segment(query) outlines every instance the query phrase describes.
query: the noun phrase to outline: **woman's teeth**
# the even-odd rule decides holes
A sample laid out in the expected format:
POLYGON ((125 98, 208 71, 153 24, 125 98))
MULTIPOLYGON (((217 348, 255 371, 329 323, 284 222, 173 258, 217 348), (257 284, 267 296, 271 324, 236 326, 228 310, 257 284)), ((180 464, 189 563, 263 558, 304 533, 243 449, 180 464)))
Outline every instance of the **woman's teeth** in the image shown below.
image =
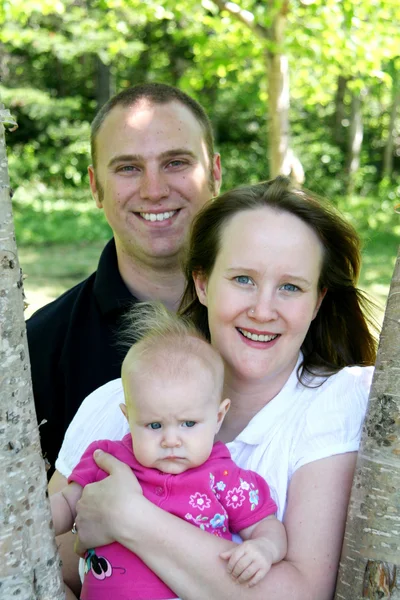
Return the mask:
POLYGON ((249 339, 253 341, 262 342, 266 342, 271 341, 277 337, 278 337, 278 334, 268 335, 261 334, 261 335, 256 334, 252 333, 249 332, 240 328, 237 329, 242 333, 242 335, 249 339))

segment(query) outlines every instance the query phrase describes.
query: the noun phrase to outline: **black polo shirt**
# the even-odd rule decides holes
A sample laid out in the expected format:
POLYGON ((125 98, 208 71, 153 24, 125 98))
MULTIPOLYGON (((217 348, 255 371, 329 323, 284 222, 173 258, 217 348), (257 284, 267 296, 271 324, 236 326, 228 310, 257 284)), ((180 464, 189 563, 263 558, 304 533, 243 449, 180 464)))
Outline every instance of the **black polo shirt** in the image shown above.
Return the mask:
POLYGON ((40 309, 27 321, 27 329, 32 375, 34 397, 38 423, 45 419, 46 423, 40 426, 40 432, 43 455, 51 464, 51 473, 67 428, 84 398, 98 387, 120 376, 121 366, 125 351, 118 345, 122 314, 137 301, 128 290, 119 273, 114 239, 107 244, 101 255, 97 271, 54 301, 40 309))

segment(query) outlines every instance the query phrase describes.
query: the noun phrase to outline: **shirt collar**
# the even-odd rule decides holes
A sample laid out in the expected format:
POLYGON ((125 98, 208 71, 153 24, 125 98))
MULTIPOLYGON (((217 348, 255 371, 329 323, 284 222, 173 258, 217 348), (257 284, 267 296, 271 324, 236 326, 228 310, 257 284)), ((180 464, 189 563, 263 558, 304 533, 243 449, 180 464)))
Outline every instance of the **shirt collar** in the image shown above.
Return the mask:
POLYGON ((114 237, 105 246, 100 258, 94 284, 94 294, 99 305, 101 312, 105 314, 115 311, 120 311, 132 305, 132 302, 137 300, 130 292, 122 279, 119 271, 114 237))

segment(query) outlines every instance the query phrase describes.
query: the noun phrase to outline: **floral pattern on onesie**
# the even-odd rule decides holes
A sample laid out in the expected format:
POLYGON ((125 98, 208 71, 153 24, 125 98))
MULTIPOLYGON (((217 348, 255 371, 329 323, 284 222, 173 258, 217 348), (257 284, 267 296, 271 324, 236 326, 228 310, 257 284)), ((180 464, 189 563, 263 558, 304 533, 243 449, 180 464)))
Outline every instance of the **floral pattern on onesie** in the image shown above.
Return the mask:
MULTIPOLYGON (((260 496, 259 486, 261 477, 254 477, 254 473, 249 472, 249 477, 240 476, 241 469, 235 466, 231 469, 224 469, 220 471, 209 473, 210 494, 197 491, 189 496, 188 504, 194 509, 185 514, 185 519, 202 529, 220 537, 232 530, 231 521, 244 518, 250 512, 255 510, 259 504, 260 496), (234 511, 238 511, 239 515, 234 515, 234 511)), ((266 488, 262 483, 263 492, 266 488)), ((271 514, 275 511, 271 510, 271 514)))

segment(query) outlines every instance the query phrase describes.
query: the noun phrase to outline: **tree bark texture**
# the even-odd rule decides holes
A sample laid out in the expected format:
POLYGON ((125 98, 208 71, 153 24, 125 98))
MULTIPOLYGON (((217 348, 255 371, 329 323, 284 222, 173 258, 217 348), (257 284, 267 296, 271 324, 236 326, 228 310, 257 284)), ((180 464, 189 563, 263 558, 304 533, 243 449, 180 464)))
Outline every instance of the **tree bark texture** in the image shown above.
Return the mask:
POLYGON ((290 166, 288 157, 289 145, 289 109, 290 103, 289 80, 289 69, 287 57, 282 52, 288 7, 288 2, 284 1, 279 12, 275 16, 269 30, 269 38, 273 45, 274 50, 268 49, 266 53, 268 88, 268 139, 270 171, 270 178, 274 178, 280 174, 290 174, 290 166))
POLYGON ((53 528, 47 495, 47 482, 40 444, 32 391, 29 359, 23 311, 23 293, 22 278, 18 260, 13 223, 4 130, 3 122, 13 123, 8 112, 0 103, 0 453, 1 475, 0 498, 0 600, 60 600, 65 598, 53 528))
POLYGON ((335 600, 387 599, 400 600, 400 247, 388 298, 378 352, 377 360, 353 483, 338 579, 335 600))
POLYGON ((347 164, 347 193, 350 194, 353 192, 355 175, 359 168, 360 162, 360 157, 363 138, 362 102, 361 95, 359 94, 353 94, 352 98, 351 109, 349 133, 348 155, 347 164))

